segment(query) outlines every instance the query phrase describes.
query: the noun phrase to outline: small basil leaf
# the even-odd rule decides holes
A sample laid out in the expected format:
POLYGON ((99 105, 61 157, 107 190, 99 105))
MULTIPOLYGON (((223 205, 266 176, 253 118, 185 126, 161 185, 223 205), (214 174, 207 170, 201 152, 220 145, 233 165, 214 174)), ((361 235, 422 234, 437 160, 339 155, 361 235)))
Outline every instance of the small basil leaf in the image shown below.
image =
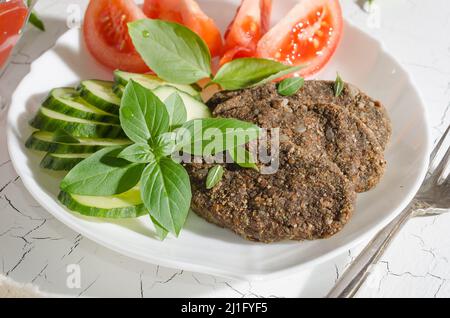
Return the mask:
POLYGON ((223 177, 224 173, 224 169, 222 166, 218 165, 217 165, 212 168, 209 171, 206 182, 206 188, 209 190, 213 188, 220 182, 223 177))
POLYGON ((236 90, 250 87, 266 83, 294 72, 298 71, 302 67, 291 67, 275 61, 257 58, 240 58, 242 59, 237 59, 226 64, 220 69, 214 78, 213 82, 220 85, 224 90, 236 90))
POLYGON ((66 131, 65 130, 60 128, 61 129, 58 129, 54 132, 52 141, 55 142, 59 143, 74 144, 79 144, 80 142, 79 140, 71 135, 66 131))
MULTIPOLYGON (((31 24, 37 28, 42 31, 45 31, 45 27, 43 22, 42 21, 37 15, 34 11, 32 11, 29 18, 29 23, 31 24)), ((30 0, 27 0, 27 6, 30 8, 33 4, 34 3, 30 0)))
POLYGON ((339 97, 342 93, 344 89, 345 85, 344 81, 342 79, 338 73, 334 85, 335 97, 339 97))
POLYGON ((121 125, 127 136, 133 141, 137 143, 146 143, 149 141, 154 140, 160 135, 168 131, 170 118, 165 106, 156 95, 153 94, 150 90, 131 80, 126 87, 121 101, 120 116, 121 125))
POLYGON ((136 49, 148 66, 161 78, 169 82, 180 84, 192 84, 204 78, 210 77, 211 73, 211 58, 209 50, 206 44, 197 34, 186 27, 179 24, 165 21, 150 19, 142 19, 128 24, 129 33, 136 49))
POLYGON ((300 77, 296 77, 294 78, 289 78, 285 79, 279 83, 277 89, 279 94, 283 96, 291 96, 295 94, 299 91, 299 89, 303 87, 304 83, 304 79, 300 77))
POLYGON ((264 84, 269 83, 281 78, 292 74, 293 73, 297 72, 303 68, 303 66, 294 66, 287 69, 274 74, 264 79, 260 82, 259 82, 252 86, 259 86, 264 84))
POLYGON ((150 214, 158 224, 172 233, 178 236, 186 220, 190 207, 192 195, 189 175, 183 166, 175 162, 169 158, 161 158, 160 161, 151 163, 147 166, 142 174, 141 183, 141 193, 142 199, 146 207, 150 212, 150 214))
POLYGON ((123 150, 119 153, 118 158, 121 158, 134 163, 147 163, 151 162, 155 160, 155 156, 152 151, 149 145, 147 144, 134 144, 129 146, 123 150))
POLYGON ((252 153, 248 151, 244 148, 244 147, 240 146, 234 149, 229 151, 231 157, 236 164, 243 168, 248 169, 253 169, 259 171, 259 169, 256 163, 258 163, 257 162, 252 153))
POLYGON ((92 196, 109 196, 123 193, 134 187, 139 181, 145 165, 135 163, 131 163, 123 159, 116 157, 123 151, 124 147, 108 147, 97 152, 84 160, 71 170, 63 180, 60 185, 62 191, 72 194, 92 196))
POLYGON ((164 102, 165 105, 169 114, 170 120, 170 125, 171 127, 175 127, 180 126, 186 122, 187 118, 187 113, 185 105, 182 98, 181 97, 177 92, 175 92, 167 98, 164 102))
POLYGON ((176 150, 181 150, 182 152, 191 154, 197 156, 211 156, 220 153, 224 151, 233 149, 238 146, 246 144, 258 138, 260 133, 260 128, 254 124, 234 119, 220 118, 210 118, 206 119, 199 119, 190 121, 186 123, 177 131, 176 150))
POLYGON ((43 22, 37 15, 34 11, 32 11, 29 17, 29 23, 31 24, 38 29, 42 31, 45 31, 45 26, 43 22))

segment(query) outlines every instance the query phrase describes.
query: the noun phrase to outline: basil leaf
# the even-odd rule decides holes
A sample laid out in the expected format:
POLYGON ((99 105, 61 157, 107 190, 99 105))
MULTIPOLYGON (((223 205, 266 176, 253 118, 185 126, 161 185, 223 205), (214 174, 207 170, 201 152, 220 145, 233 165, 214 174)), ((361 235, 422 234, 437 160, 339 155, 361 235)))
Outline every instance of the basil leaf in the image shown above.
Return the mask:
POLYGON ((80 142, 77 138, 73 137, 73 136, 63 129, 59 128, 54 132, 52 141, 55 142, 59 143, 74 144, 79 144, 80 142))
POLYGON ((175 162, 169 158, 161 158, 159 162, 150 163, 145 169, 142 175, 141 182, 141 191, 142 199, 146 207, 150 212, 150 214, 160 226, 164 228, 178 236, 186 220, 190 207, 192 195, 191 191, 190 180, 187 172, 183 166, 175 162))
POLYGON ((302 67, 291 67, 275 61, 257 58, 240 58, 242 59, 237 59, 226 64, 220 69, 214 78, 213 82, 220 85, 224 90, 236 90, 250 87, 266 83, 294 72, 298 71, 302 67))
POLYGON ((231 150, 238 146, 246 144, 258 138, 260 131, 259 127, 251 123, 241 121, 236 119, 216 118, 209 118, 207 119, 199 119, 190 121, 184 124, 177 132, 176 149, 191 154, 198 156, 209 156, 217 154, 226 150, 231 150))
POLYGON ((38 29, 42 31, 45 31, 45 26, 43 22, 37 15, 34 11, 32 11, 29 17, 29 23, 31 24, 38 29))
POLYGON ((224 169, 222 166, 218 165, 210 169, 207 177, 206 184, 206 188, 209 190, 213 188, 220 182, 223 177, 224 173, 224 169))
POLYGON ((166 240, 164 239, 168 236, 169 232, 164 228, 152 217, 151 218, 152 222, 154 225, 156 233, 158 237, 161 241, 166 240))
POLYGON ((167 98, 164 102, 165 105, 169 114, 170 120, 170 126, 173 127, 179 126, 183 124, 187 121, 187 113, 185 105, 180 95, 176 92, 175 92, 167 98))
POLYGON ((285 79, 279 83, 277 89, 279 94, 283 96, 291 96, 297 93, 299 89, 303 87, 304 83, 304 79, 300 77, 296 77, 298 78, 289 78, 285 79))
POLYGON ((92 196, 109 196, 123 193, 134 187, 139 181, 145 165, 135 163, 131 163, 123 159, 116 157, 123 151, 124 147, 108 147, 97 152, 84 160, 71 170, 63 180, 60 185, 62 191, 72 194, 92 196))
POLYGON ((172 154, 176 149, 176 133, 172 132, 167 133, 163 134, 157 138, 156 142, 153 146, 153 150, 156 157, 159 158, 168 156, 172 154))
POLYGON ((272 82, 283 77, 287 76, 300 70, 304 67, 302 66, 295 66, 287 69, 274 74, 264 79, 260 82, 259 82, 252 86, 259 86, 267 83, 272 82))
POLYGON ((211 58, 209 50, 206 44, 197 34, 186 27, 179 24, 165 21, 150 19, 142 19, 128 24, 129 33, 136 49, 148 66, 161 78, 169 82, 181 84, 192 84, 204 78, 210 77, 211 73, 211 58))
POLYGON ((259 169, 256 163, 258 163, 257 162, 252 153, 251 153, 241 146, 239 146, 234 149, 229 151, 231 157, 236 164, 243 168, 248 169, 253 169, 259 171, 259 169))
POLYGON ((147 163, 151 162, 155 160, 155 156, 152 151, 149 145, 147 144, 134 144, 129 146, 123 150, 119 153, 118 158, 121 158, 134 163, 147 163))
POLYGON ((44 23, 37 15, 34 11, 32 11, 28 20, 28 23, 29 21, 31 25, 40 30, 43 32, 45 31, 45 27, 44 23))
MULTIPOLYGON (((32 11, 29 17, 29 23, 31 24, 37 28, 42 31, 45 31, 45 27, 43 22, 42 21, 37 15, 34 11, 32 11)), ((32 5, 33 4, 31 0, 27 0, 27 6, 30 8, 32 5)))
POLYGON ((160 135, 168 131, 170 118, 165 106, 156 95, 153 94, 150 90, 131 80, 126 87, 121 101, 120 116, 121 125, 127 136, 133 141, 137 143, 146 143, 155 139, 160 135))
POLYGON ((342 79, 338 73, 334 85, 335 97, 339 97, 342 93, 344 89, 345 85, 344 81, 342 79))

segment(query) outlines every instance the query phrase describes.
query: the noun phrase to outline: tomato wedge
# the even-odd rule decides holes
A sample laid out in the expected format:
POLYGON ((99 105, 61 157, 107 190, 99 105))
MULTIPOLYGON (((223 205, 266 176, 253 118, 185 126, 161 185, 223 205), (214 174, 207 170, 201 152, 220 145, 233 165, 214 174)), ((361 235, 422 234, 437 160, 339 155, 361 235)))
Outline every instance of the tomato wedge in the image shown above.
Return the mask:
POLYGON ((28 13, 28 9, 27 8, 22 0, 13 0, 8 2, 0 3, 0 69, 6 61, 10 54, 12 49, 16 43, 19 38, 20 31, 23 25, 28 13))
POLYGON ((132 0, 91 0, 87 9, 84 22, 83 30, 85 42, 87 47, 93 56, 102 64, 113 69, 119 69, 130 72, 144 73, 150 70, 135 49, 128 33, 127 23, 140 19, 147 18, 142 11, 132 0))
POLYGON ((219 30, 214 21, 205 14, 195 0, 145 0, 143 8, 145 14, 150 18, 180 23, 197 33, 207 44, 213 57, 221 55, 222 51, 222 38, 219 30))
POLYGON ((236 58, 251 57, 255 56, 257 45, 262 36, 269 30, 272 5, 272 0, 242 0, 241 4, 237 11, 236 15, 233 21, 229 26, 225 36, 225 45, 224 50, 225 52, 220 62, 221 66, 222 65, 236 58))
POLYGON ((313 75, 323 68, 333 55, 341 39, 343 30, 343 22, 342 11, 338 0, 300 0, 298 4, 289 12, 287 16, 269 31, 260 41, 257 48, 257 57, 274 59, 289 65, 305 65, 306 67, 300 71, 300 75, 307 77, 313 75))

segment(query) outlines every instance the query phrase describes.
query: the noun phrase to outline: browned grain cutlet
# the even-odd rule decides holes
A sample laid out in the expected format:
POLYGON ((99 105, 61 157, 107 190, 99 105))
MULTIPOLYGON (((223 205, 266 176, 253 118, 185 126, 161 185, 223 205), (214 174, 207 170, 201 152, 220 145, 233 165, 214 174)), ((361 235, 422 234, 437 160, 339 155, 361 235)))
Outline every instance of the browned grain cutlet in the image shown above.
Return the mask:
POLYGON ((376 139, 373 132, 364 125, 361 120, 341 107, 332 104, 310 103, 306 104, 296 99, 288 98, 278 95, 275 85, 267 85, 242 91, 240 95, 216 106, 214 110, 214 115, 220 117, 235 118, 254 123, 264 128, 281 128, 282 139, 293 142, 307 153, 314 154, 320 157, 325 153, 332 162, 336 163, 341 170, 354 185, 357 192, 365 192, 370 190, 378 183, 384 172, 385 164, 383 151, 376 139))
POLYGON ((247 239, 269 243, 284 240, 309 240, 329 237, 341 230, 351 217, 354 208, 355 192, 367 191, 376 185, 383 174, 385 163, 383 152, 391 133, 389 118, 381 104, 371 99, 352 86, 346 85, 342 97, 334 98, 333 82, 309 81, 296 95, 289 97, 280 96, 274 84, 233 92, 217 93, 208 103, 216 116, 239 119, 255 123, 264 128, 281 128, 280 145, 280 167, 274 175, 263 175, 253 170, 242 169, 233 164, 224 164, 225 172, 222 181, 211 190, 206 190, 205 183, 210 165, 204 164, 186 165, 191 178, 193 193, 192 209, 207 220, 222 227, 228 228, 247 239))
MULTIPOLYGON (((353 115, 360 119, 373 133, 381 147, 385 149, 389 141, 392 132, 390 119, 384 106, 379 101, 372 99, 353 85, 349 84, 345 84, 345 88, 339 97, 335 97, 334 86, 334 82, 330 81, 320 81, 312 80, 310 81, 305 81, 304 87, 298 91, 298 93, 293 96, 288 97, 289 100, 300 105, 323 104, 333 104, 345 108, 353 115)), ((220 92, 213 96, 208 103, 210 107, 214 109, 218 105, 226 102, 229 105, 239 105, 239 100, 243 98, 242 91, 229 91, 227 92, 220 92)), ((265 97, 262 95, 258 96, 258 90, 256 90, 254 96, 256 99, 265 97)))
POLYGON ((192 208, 197 214, 216 225, 230 229, 246 239, 268 243, 286 240, 310 240, 330 237, 340 231, 352 216, 355 197, 353 186, 334 163, 324 157, 318 158, 313 155, 305 154, 301 148, 289 142, 283 142, 281 146, 280 161, 280 168, 276 174, 270 175, 263 175, 253 170, 242 170, 231 164, 225 165, 225 172, 221 182, 210 191, 205 188, 206 179, 210 165, 202 164, 193 164, 187 166, 191 181, 193 193, 192 208))

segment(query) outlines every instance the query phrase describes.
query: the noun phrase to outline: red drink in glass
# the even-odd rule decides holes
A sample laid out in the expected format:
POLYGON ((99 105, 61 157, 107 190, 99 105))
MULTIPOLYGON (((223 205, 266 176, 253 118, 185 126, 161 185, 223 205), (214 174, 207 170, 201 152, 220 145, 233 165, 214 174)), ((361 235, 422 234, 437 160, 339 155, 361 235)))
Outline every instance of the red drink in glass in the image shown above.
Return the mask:
POLYGON ((28 14, 28 9, 23 0, 13 0, 9 1, 0 3, 0 70, 4 67, 7 60, 14 46, 17 42, 19 40, 21 31, 28 14))

